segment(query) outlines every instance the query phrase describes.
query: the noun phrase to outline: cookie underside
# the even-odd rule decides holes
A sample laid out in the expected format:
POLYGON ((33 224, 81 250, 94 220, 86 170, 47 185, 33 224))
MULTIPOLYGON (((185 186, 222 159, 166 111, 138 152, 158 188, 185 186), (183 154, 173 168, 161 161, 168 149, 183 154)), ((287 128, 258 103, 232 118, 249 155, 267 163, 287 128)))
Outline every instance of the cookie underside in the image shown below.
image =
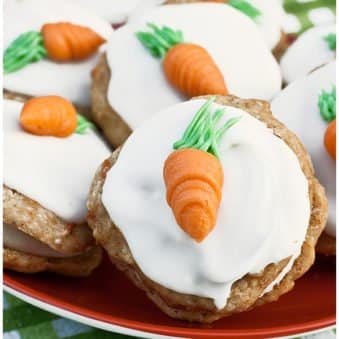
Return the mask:
POLYGON ((5 186, 3 188, 3 222, 14 227, 47 245, 56 251, 70 255, 69 257, 59 258, 50 258, 33 255, 16 250, 4 247, 4 252, 3 256, 4 268, 26 273, 35 273, 44 271, 48 271, 71 276, 87 276, 100 264, 102 256, 102 249, 96 245, 90 229, 86 223, 78 224, 71 224, 67 223, 62 220, 52 212, 46 209, 35 201, 5 186))
POLYGON ((66 258, 51 258, 36 256, 8 248, 3 248, 3 262, 4 268, 24 273, 36 273, 46 271, 68 276, 81 277, 85 277, 91 274, 94 269, 100 264, 102 257, 102 249, 98 246, 94 246, 82 255, 66 258))

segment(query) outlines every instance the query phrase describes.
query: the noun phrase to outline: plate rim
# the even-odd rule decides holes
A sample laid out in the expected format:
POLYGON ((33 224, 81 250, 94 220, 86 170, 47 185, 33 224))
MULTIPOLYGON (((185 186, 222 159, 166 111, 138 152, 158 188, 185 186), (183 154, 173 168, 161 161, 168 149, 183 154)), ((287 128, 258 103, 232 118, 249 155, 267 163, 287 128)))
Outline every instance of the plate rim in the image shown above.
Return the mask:
POLYGON ((150 326, 138 321, 126 320, 116 317, 116 322, 108 321, 108 319, 101 319, 96 316, 97 312, 93 311, 84 312, 84 309, 79 306, 75 306, 70 303, 56 300, 44 293, 40 293, 29 287, 17 282, 12 278, 4 276, 3 284, 4 290, 33 305, 56 314, 88 325, 108 331, 113 332, 140 337, 144 337, 145 333, 150 338, 183 338, 185 337, 196 338, 262 338, 268 336, 278 338, 287 338, 292 335, 293 336, 308 333, 306 334, 322 331, 328 328, 332 328, 336 323, 336 315, 328 316, 319 320, 314 320, 291 327, 289 326, 281 326, 273 328, 263 329, 229 330, 226 334, 224 330, 212 330, 206 329, 197 334, 197 329, 183 328, 174 328, 169 326, 163 325, 151 328, 150 326))

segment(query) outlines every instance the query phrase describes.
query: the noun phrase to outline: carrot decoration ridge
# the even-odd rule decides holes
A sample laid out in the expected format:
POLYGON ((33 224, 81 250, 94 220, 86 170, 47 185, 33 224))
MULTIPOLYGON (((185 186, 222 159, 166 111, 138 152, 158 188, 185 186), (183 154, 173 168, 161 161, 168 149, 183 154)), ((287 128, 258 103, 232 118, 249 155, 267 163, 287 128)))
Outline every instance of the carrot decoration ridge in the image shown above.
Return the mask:
POLYGON ((324 145, 328 153, 332 158, 334 160, 336 160, 336 119, 334 119, 328 126, 325 132, 324 139, 324 145))
POLYGON ((77 114, 75 108, 72 103, 60 96, 43 96, 32 98, 25 102, 20 114, 20 123, 24 130, 32 134, 43 136, 66 137, 72 134, 75 130, 77 126, 77 114))
POLYGON ((189 97, 218 94, 227 96, 228 92, 223 75, 211 56, 205 48, 197 44, 184 42, 183 32, 179 30, 174 30, 170 27, 164 26, 160 28, 154 24, 148 22, 147 26, 151 29, 151 32, 137 32, 136 36, 142 44, 154 57, 162 59, 163 70, 168 82, 181 92, 189 97))
POLYGON ((219 109, 212 111, 211 106, 215 98, 210 98, 198 111, 185 131, 183 137, 172 146, 176 150, 170 154, 165 162, 163 172, 166 189, 166 198, 169 205, 172 209, 173 213, 178 224, 188 235, 198 242, 203 241, 216 225, 217 213, 222 197, 222 189, 224 177, 222 166, 218 158, 219 153, 218 148, 218 144, 225 131, 239 121, 240 117, 235 117, 230 119, 220 128, 216 130, 216 124, 224 114, 224 109, 219 109))
POLYGON ((60 96, 44 96, 40 97, 36 97, 29 100, 23 106, 20 116, 20 123, 23 129, 28 132, 35 135, 44 136, 67 137, 74 133, 81 134, 85 134, 89 128, 95 128, 94 124, 83 116, 77 113, 75 108, 72 103, 60 96))
POLYGON ((82 60, 93 54, 101 44, 102 44, 106 41, 93 30, 87 27, 72 24, 68 22, 58 22, 56 23, 52 23, 44 24, 41 30, 45 46, 48 52, 48 57, 53 60, 61 62, 72 60, 82 60))
POLYGON ((63 61, 81 60, 92 55, 105 40, 90 28, 85 27, 68 23, 61 22, 46 24, 42 27, 41 32, 35 31, 30 31, 22 34, 11 43, 9 47, 5 50, 3 57, 3 68, 5 74, 17 71, 29 64, 36 62, 46 57, 58 61, 63 61))

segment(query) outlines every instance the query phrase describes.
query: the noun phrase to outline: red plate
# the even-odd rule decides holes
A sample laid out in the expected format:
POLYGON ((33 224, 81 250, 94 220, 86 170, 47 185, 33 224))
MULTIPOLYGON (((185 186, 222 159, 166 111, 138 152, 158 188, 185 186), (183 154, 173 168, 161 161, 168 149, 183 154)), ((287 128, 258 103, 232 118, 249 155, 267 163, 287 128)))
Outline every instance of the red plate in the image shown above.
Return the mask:
POLYGON ((49 274, 27 275, 6 271, 4 275, 4 284, 14 290, 45 303, 81 316, 107 323, 151 333, 192 338, 264 338, 296 334, 314 330, 335 324, 336 299, 335 266, 335 260, 319 258, 311 270, 302 278, 298 280, 294 289, 276 302, 257 308, 251 311, 220 320, 210 325, 199 325, 171 319, 161 312, 140 290, 136 288, 105 259, 103 263, 90 278, 83 279, 69 278, 49 274))

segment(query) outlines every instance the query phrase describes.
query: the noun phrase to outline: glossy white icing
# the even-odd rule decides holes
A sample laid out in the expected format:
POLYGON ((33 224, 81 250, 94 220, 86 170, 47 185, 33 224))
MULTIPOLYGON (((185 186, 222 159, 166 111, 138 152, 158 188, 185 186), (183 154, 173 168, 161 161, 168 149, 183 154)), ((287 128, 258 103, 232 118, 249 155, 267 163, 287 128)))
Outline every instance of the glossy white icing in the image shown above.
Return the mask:
POLYGON ((264 99, 271 99, 281 89, 281 77, 279 67, 263 40, 261 35, 253 21, 238 11, 229 6, 213 3, 200 3, 194 4, 160 6, 148 12, 143 16, 135 17, 132 22, 114 32, 107 46, 108 63, 112 74, 108 91, 108 99, 110 104, 133 130, 154 113, 168 106, 182 101, 183 97, 179 92, 170 86, 164 76, 160 60, 153 57, 141 44, 135 36, 135 32, 146 29, 146 22, 153 22, 160 26, 166 25, 183 31, 186 41, 199 44, 206 48, 212 56, 223 74, 230 93, 243 97, 252 97, 264 99))
POLYGON ((327 65, 320 68, 307 76, 296 81, 283 90, 272 102, 272 111, 274 115, 291 129, 301 140, 310 154, 315 168, 315 172, 321 184, 325 187, 329 205, 329 214, 326 232, 334 237, 336 233, 336 163, 328 154, 323 144, 324 134, 328 125, 321 117, 318 106, 318 97, 322 90, 330 91, 336 82, 335 73, 335 62, 332 62, 327 65))
POLYGON ((3 243, 5 247, 33 255, 44 257, 60 258, 65 257, 71 257, 61 253, 54 250, 47 245, 43 243, 23 232, 19 230, 15 227, 11 225, 4 224, 3 225, 3 243))
POLYGON ((272 49, 277 46, 281 38, 282 30, 282 25, 284 18, 285 13, 280 0, 269 0, 271 1, 263 0, 251 0, 248 2, 261 11, 261 15, 256 18, 255 21, 260 29, 269 48, 272 49))
POLYGON ((288 49, 283 56, 280 63, 283 78, 286 83, 290 83, 297 79, 306 75, 314 69, 331 61, 335 58, 335 51, 330 50, 327 42, 323 39, 330 33, 335 33, 336 29, 335 24, 330 24, 332 25, 318 26, 310 29, 301 35, 299 37, 288 49))
POLYGON ((126 21, 131 13, 145 5, 155 5, 163 2, 166 0, 101 0, 97 1, 89 0, 70 0, 80 6, 84 7, 92 12, 112 23, 121 23, 126 21))
POLYGON ((249 272, 258 273, 268 264, 292 256, 298 256, 307 230, 310 213, 307 181, 301 169, 296 156, 281 139, 276 137, 266 126, 242 110, 228 107, 220 124, 235 116, 242 116, 241 120, 224 134, 220 144, 221 160, 224 171, 224 182, 222 199, 215 228, 201 244, 191 239, 177 224, 171 209, 166 202, 166 192, 163 177, 163 163, 172 151, 172 144, 181 137, 186 127, 205 100, 194 100, 172 106, 155 115, 133 132, 124 145, 117 162, 108 173, 103 189, 102 201, 111 218, 122 232, 140 269, 151 279, 166 287, 179 292, 212 298, 219 309, 226 304, 232 284, 249 272))
MULTIPOLYGON (((90 101, 90 72, 96 66, 98 55, 94 55, 88 59, 80 62, 66 63, 58 63, 45 59, 33 64, 28 65, 24 68, 16 72, 8 74, 3 76, 4 88, 9 90, 34 96, 55 94, 67 98, 73 102, 80 105, 89 105, 90 101)), ((44 23, 62 21, 89 27, 106 39, 108 39, 113 30, 109 23, 98 17, 66 1, 58 0, 7 0, 4 4, 4 48, 8 47, 13 40, 23 33, 31 30, 35 30, 39 31, 44 23)))
POLYGON ((53 212, 67 222, 83 222, 86 214, 86 202, 91 181, 98 166, 111 152, 100 137, 93 131, 89 129, 85 135, 74 134, 66 138, 46 137, 36 136, 23 131, 19 123, 19 116, 23 104, 15 101, 4 100, 3 109, 4 127, 3 131, 4 139, 4 184, 13 189, 40 203, 45 208, 53 212))

